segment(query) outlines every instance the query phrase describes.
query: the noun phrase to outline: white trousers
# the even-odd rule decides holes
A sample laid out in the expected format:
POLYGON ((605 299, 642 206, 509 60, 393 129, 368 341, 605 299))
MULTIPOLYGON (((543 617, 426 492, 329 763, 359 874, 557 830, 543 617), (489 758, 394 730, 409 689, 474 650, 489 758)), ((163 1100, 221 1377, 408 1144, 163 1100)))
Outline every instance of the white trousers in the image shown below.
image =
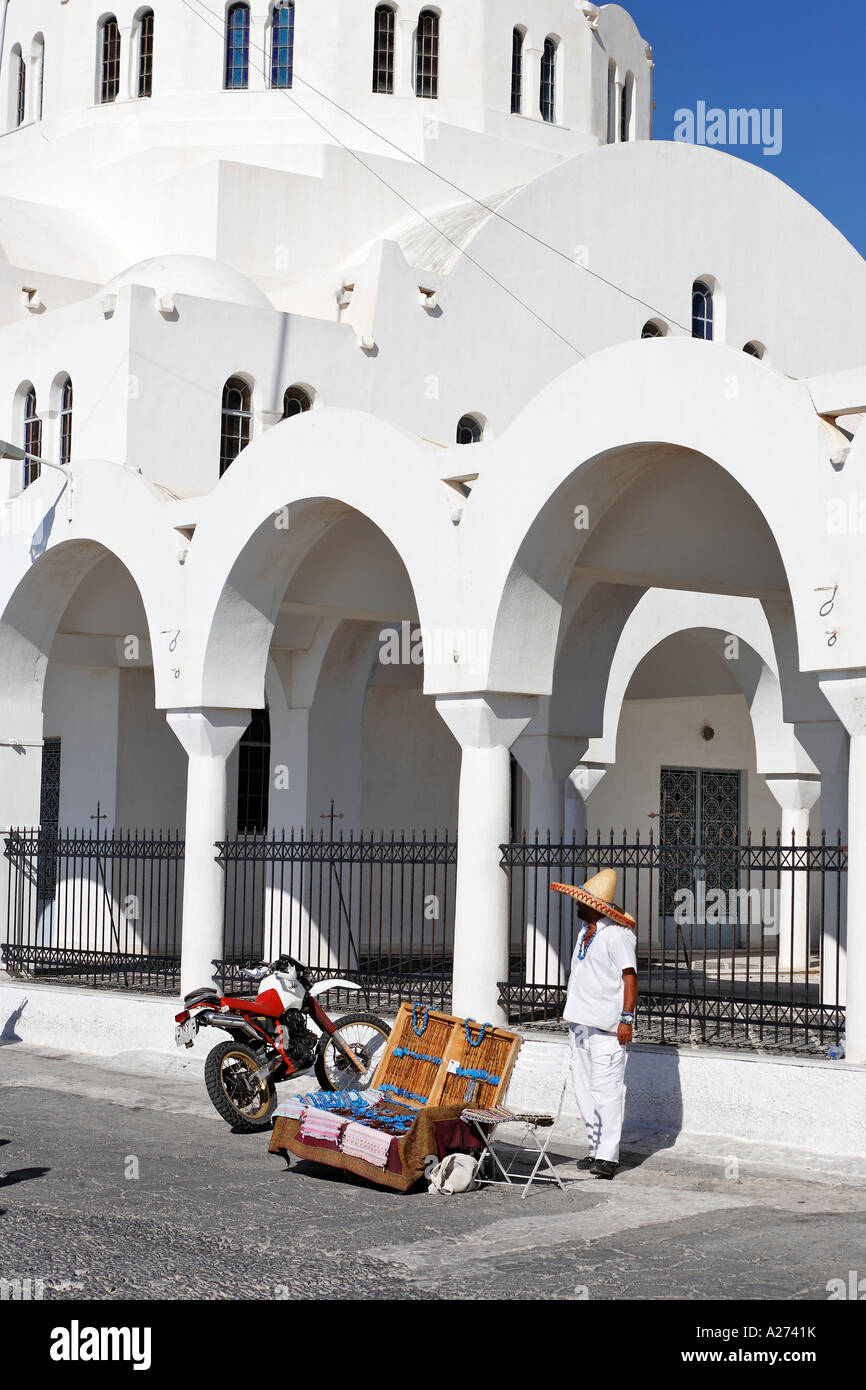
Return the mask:
POLYGON ((570 1024, 573 1087, 577 1103, 585 1124, 591 1154, 598 1159, 618 1162, 625 1094, 624 1077, 626 1050, 619 1043, 616 1035, 590 1026, 570 1024))

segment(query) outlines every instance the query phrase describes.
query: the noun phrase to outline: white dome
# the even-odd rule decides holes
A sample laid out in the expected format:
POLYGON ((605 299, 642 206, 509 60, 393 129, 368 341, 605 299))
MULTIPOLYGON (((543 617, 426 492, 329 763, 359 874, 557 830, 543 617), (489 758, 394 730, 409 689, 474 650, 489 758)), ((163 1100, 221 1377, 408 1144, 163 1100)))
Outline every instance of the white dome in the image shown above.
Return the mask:
POLYGON ((256 308, 269 309, 273 307, 266 295, 245 275, 224 263, 207 257, 177 254, 149 258, 126 269, 105 285, 99 294, 116 293, 128 284, 152 287, 160 296, 168 294, 186 295, 256 308))

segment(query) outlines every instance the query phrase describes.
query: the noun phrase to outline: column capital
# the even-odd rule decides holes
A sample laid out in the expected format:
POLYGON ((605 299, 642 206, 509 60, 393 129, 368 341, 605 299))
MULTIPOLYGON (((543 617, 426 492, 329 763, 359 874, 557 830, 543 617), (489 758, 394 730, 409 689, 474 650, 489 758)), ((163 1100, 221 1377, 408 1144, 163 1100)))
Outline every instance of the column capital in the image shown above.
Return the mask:
POLYGON ((546 734, 534 734, 526 730, 518 736, 514 743, 512 751, 518 763, 531 780, 547 780, 564 782, 587 747, 588 741, 586 737, 546 734))
POLYGON ((781 777, 765 777, 766 785, 782 809, 790 811, 808 811, 813 807, 821 792, 821 778, 807 779, 808 778, 783 776, 781 777))
POLYGON ((212 757, 227 758, 245 731, 251 719, 251 711, 210 707, 166 710, 166 719, 189 757, 212 757))
POLYGON ((580 762, 571 772, 568 777, 568 783, 585 803, 598 786, 611 765, 586 763, 580 762))
POLYGON ((819 678, 820 688, 830 704, 852 737, 866 734, 866 671, 860 670, 837 673, 826 673, 819 678))
POLYGON ((446 695, 435 698, 437 710, 462 748, 489 749, 500 747, 509 748, 524 730, 538 709, 538 697, 486 692, 478 695, 446 695))

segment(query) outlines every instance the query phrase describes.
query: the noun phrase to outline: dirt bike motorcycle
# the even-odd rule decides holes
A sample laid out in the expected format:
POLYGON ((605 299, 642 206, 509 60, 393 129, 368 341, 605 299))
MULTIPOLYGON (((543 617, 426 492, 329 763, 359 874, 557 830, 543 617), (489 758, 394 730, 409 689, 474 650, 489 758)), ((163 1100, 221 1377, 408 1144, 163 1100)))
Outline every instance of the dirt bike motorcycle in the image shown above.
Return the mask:
POLYGON ((318 1002, 318 996, 331 989, 361 990, 357 983, 336 977, 313 984, 305 966, 287 955, 277 961, 239 970, 241 975, 258 984, 259 992, 254 999, 220 996, 213 987, 198 989, 184 997, 184 1010, 175 1016, 177 1046, 191 1048, 201 1027, 214 1027, 229 1033, 229 1040, 216 1045, 205 1060, 205 1083, 211 1100, 219 1115, 237 1131, 252 1132, 269 1128, 277 1101, 276 1084, 313 1070, 322 1090, 361 1090, 369 1087, 390 1032, 387 1023, 368 1012, 350 1013, 333 1022, 318 1002), (318 1032, 306 1026, 309 1018, 318 1032))

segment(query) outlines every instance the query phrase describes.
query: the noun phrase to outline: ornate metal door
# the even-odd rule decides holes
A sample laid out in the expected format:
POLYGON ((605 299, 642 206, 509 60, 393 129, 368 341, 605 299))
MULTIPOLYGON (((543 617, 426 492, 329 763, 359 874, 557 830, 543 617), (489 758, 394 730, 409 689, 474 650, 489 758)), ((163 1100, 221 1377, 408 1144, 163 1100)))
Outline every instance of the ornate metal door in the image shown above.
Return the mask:
POLYGON ((736 851, 740 836, 741 775, 740 771, 662 768, 660 778, 660 840, 661 862, 659 885, 660 916, 664 923, 663 938, 666 946, 676 945, 675 907, 684 900, 676 895, 685 888, 692 894, 694 924, 700 935, 694 935, 692 944, 710 947, 732 945, 735 932, 735 925, 707 926, 703 923, 702 905, 711 891, 722 890, 725 894, 738 883, 736 851))

